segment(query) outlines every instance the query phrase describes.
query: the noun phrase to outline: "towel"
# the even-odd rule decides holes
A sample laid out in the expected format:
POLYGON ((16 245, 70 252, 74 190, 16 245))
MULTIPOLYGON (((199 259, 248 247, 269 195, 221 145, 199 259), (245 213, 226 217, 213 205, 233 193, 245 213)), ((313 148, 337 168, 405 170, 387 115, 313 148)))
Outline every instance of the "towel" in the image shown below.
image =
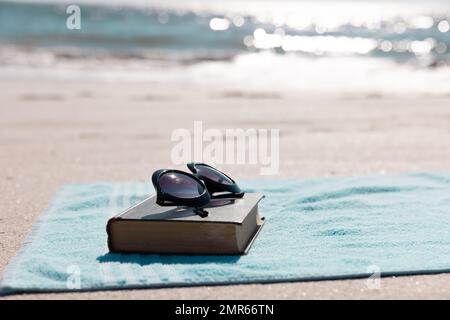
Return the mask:
POLYGON ((71 184, 63 186, 34 226, 29 236, 16 256, 7 267, 0 286, 0 293, 72 291, 251 283, 354 278, 359 277, 447 272, 450 268, 450 173, 415 173, 411 174, 387 176, 321 178, 303 179, 257 179, 240 181, 240 185, 247 191, 264 193, 266 197, 260 204, 260 212, 266 219, 266 223, 247 256, 197 256, 146 254, 120 254, 108 252, 105 226, 109 217, 144 199, 155 191, 149 182, 104 182, 84 184, 71 184))

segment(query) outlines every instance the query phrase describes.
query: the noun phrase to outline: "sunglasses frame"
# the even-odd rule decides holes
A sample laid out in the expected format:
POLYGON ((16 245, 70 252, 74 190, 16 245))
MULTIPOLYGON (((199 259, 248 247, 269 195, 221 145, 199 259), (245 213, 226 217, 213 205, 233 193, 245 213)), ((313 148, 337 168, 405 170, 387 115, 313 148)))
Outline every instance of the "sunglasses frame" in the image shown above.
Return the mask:
POLYGON ((188 168, 192 173, 174 169, 160 169, 155 171, 152 175, 152 182, 156 191, 156 203, 161 206, 185 206, 194 208, 194 212, 203 218, 208 216, 208 211, 204 210, 202 207, 208 204, 213 199, 223 199, 242 198, 245 193, 241 191, 239 187, 231 177, 209 165, 202 163, 196 163, 192 162, 187 164, 188 168), (197 182, 203 189, 203 193, 196 197, 186 198, 178 197, 163 191, 160 184, 160 180, 163 175, 172 173, 175 173, 187 176, 197 182), (234 184, 223 184, 215 181, 199 173, 196 167, 199 165, 208 167, 222 174, 230 180, 234 184), (220 192, 220 194, 214 195, 212 194, 216 192, 220 192))

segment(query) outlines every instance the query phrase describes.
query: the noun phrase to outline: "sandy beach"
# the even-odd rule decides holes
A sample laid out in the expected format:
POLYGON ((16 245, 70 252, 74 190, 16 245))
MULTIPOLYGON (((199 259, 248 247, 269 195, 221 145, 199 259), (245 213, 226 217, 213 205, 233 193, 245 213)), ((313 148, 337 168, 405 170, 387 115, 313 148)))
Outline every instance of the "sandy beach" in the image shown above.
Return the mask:
MULTIPOLYGON (((205 127, 216 128, 280 128, 280 173, 269 178, 353 175, 373 175, 425 171, 448 171, 450 167, 450 96, 425 94, 393 95, 377 93, 323 94, 316 92, 241 91, 213 90, 195 86, 170 86, 142 83, 100 83, 69 81, 11 81, 1 80, 0 85, 0 117, 1 165, 0 188, 3 200, 0 204, 0 276, 10 260, 16 253, 39 215, 62 184, 72 182, 148 180, 153 170, 170 164, 171 132, 178 128, 192 129, 194 120, 202 120, 205 127)), ((380 290, 368 290, 365 280, 328 281, 258 285, 227 286, 53 294, 23 295, 10 296, 5 299, 37 298, 41 299, 116 298, 181 299, 279 299, 325 298, 338 299, 381 298, 450 299, 450 274, 409 277, 382 278, 380 290)), ((223 166, 237 179, 258 176, 260 167, 252 165, 223 166)))

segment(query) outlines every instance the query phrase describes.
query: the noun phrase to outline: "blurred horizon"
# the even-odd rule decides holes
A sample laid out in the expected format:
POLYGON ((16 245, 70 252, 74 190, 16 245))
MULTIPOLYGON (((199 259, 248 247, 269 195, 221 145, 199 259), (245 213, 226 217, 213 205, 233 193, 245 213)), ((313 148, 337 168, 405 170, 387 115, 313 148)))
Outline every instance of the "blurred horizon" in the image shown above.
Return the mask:
POLYGON ((219 0, 215 1, 194 0, 146 1, 77 1, 81 8, 81 30, 66 29, 66 5, 74 3, 65 0, 43 1, 24 1, 0 1, 0 78, 47 77, 62 79, 91 79, 113 81, 175 81, 183 83, 193 81, 215 85, 233 86, 238 82, 248 87, 262 88, 275 86, 282 89, 321 90, 390 90, 404 92, 414 88, 426 92, 449 93, 447 82, 450 78, 450 3, 438 0, 425 3, 417 1, 353 1, 349 0, 293 1, 254 0, 245 2, 219 0))

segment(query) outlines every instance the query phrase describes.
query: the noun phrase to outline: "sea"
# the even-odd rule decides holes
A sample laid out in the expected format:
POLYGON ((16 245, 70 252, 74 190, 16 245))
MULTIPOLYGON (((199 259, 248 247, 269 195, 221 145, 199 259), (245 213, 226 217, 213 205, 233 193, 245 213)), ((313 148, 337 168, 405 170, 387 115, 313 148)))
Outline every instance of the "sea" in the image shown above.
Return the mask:
POLYGON ((288 0, 182 0, 149 1, 139 0, 75 0, 31 1, 0 1, 0 79, 40 79, 145 82, 150 84, 198 85, 210 88, 311 92, 426 93, 449 95, 450 91, 450 1, 420 1, 408 0, 374 1, 322 0, 310 1, 288 0))

